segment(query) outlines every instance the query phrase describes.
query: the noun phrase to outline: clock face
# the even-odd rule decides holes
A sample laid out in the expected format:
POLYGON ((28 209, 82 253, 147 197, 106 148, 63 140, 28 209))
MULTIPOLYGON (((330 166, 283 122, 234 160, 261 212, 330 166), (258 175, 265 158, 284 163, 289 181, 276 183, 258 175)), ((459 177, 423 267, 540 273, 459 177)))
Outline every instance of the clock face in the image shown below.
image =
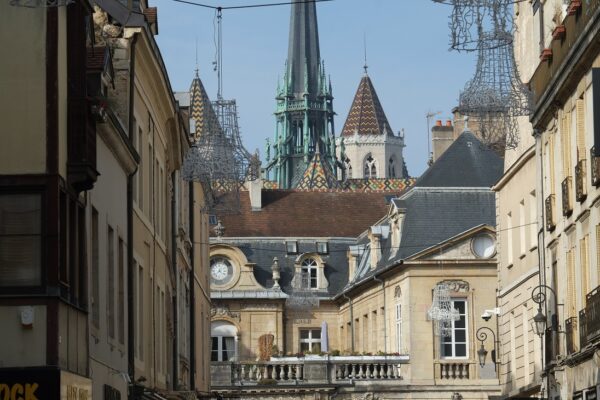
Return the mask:
POLYGON ((480 235, 474 238, 472 244, 472 248, 475 255, 480 258, 490 258, 495 254, 496 250, 495 241, 493 237, 489 235, 480 235))
POLYGON ((231 279, 233 275, 233 269, 232 265, 229 260, 223 257, 213 257, 211 260, 211 280, 213 284, 222 285, 228 283, 231 279))

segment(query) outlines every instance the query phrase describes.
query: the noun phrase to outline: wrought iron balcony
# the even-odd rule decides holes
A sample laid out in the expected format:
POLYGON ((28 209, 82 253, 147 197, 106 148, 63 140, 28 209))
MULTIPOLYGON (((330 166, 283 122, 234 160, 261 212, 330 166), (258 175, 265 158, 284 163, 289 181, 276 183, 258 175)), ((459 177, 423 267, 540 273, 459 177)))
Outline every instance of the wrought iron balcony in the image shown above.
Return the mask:
POLYGON ((596 187, 600 185, 600 157, 595 157, 594 155, 595 151, 595 147, 590 148, 591 171, 591 181, 592 185, 596 187))
POLYGON ((547 231, 553 231, 556 226, 556 221, 554 212, 555 208, 555 195, 551 193, 545 200, 545 225, 547 231))
POLYGON ((580 348, 583 349, 586 345, 596 342, 600 337, 600 287, 598 287, 586 295, 586 305, 584 309, 579 312, 580 326, 580 348))
POLYGON ((562 191, 562 208, 563 216, 567 216, 567 217, 571 215, 573 211, 572 196, 572 177, 570 176, 564 179, 561 185, 562 191))
POLYGON ((587 173, 586 168, 586 161, 586 159, 579 160, 575 168, 575 186, 576 198, 578 202, 582 202, 587 198, 586 177, 587 173))
POLYGON ((571 317, 565 321, 566 346, 567 355, 574 354, 579 350, 577 340, 578 339, 577 334, 577 317, 571 317))

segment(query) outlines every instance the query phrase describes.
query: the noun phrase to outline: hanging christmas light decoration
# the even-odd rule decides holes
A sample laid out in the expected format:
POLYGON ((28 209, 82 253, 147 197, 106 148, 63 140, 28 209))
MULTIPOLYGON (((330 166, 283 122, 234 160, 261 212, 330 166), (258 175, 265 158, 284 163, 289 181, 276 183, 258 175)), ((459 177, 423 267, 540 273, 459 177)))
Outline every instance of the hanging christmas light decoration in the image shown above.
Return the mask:
POLYGON ((286 300, 286 307, 296 313, 305 313, 309 312, 313 309, 318 308, 320 303, 318 295, 314 291, 310 289, 310 275, 301 271, 300 273, 295 273, 289 285, 284 289, 288 296, 286 300))
POLYGON ((449 17, 450 39, 450 49, 458 51, 474 51, 484 48, 490 48, 512 44, 512 35, 506 36, 504 32, 511 32, 513 25, 512 4, 520 0, 432 0, 436 2, 453 6, 449 17), (481 32, 488 32, 486 38, 482 38, 481 32), (488 42, 487 38, 492 38, 488 42))
POLYGON ((455 309, 452 306, 450 295, 450 289, 446 283, 441 282, 434 287, 432 304, 427 313, 429 318, 434 321, 435 327, 435 334, 441 336, 449 336, 452 329, 452 322, 460 319, 459 312, 455 309))
POLYGON ((222 19, 221 10, 217 10, 217 31, 216 35, 217 53, 215 63, 218 79, 218 87, 217 100, 210 103, 204 98, 203 115, 194 139, 194 143, 185 157, 182 169, 182 176, 184 180, 202 182, 205 196, 204 203, 204 208, 218 215, 239 212, 240 202, 239 192, 246 181, 256 179, 260 170, 260 161, 258 155, 252 156, 243 145, 239 127, 236 100, 224 100, 222 96, 222 19))
POLYGON ((9 3, 12 6, 32 8, 45 8, 66 6, 70 4, 74 3, 74 0, 10 0, 9 3))
MULTIPOLYGON (((531 92, 520 78, 514 57, 513 46, 503 44, 506 40, 499 36, 498 32, 482 32, 482 41, 493 45, 479 48, 475 75, 465 86, 459 97, 458 111, 463 115, 471 117, 478 127, 479 136, 483 143, 493 148, 506 149, 514 148, 518 145, 519 129, 517 118, 521 116, 528 116, 531 111, 531 92)), ((504 32, 505 37, 511 36, 510 32, 504 32)))

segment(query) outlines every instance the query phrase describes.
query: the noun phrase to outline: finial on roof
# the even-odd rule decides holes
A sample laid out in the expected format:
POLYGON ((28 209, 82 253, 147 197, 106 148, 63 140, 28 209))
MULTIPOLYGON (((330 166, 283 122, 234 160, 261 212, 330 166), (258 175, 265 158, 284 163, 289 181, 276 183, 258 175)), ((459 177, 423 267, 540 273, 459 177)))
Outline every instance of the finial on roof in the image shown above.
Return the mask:
POLYGON ((364 33, 364 64, 363 68, 364 68, 365 75, 368 75, 368 71, 367 56, 367 46, 366 37, 366 33, 364 33))
POLYGON ((196 76, 198 76, 199 69, 198 66, 198 39, 196 36, 195 49, 195 64, 196 68, 195 69, 196 76))

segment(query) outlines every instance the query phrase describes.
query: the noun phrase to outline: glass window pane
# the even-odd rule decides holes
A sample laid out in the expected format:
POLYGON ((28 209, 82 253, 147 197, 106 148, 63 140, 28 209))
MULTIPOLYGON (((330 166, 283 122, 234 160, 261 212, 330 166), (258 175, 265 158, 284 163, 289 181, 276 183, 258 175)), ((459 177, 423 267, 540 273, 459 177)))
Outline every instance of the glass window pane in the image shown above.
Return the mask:
POLYGON ((309 351, 309 343, 300 343, 300 351, 303 352, 309 351))
POLYGON ((305 339, 307 339, 309 336, 309 331, 307 330, 300 330, 300 338, 305 339))
POLYGON ((460 314, 465 314, 465 302, 463 301, 455 301, 454 304, 454 308, 458 310, 460 314))
POLYGON ((466 326, 465 322, 465 318, 464 316, 460 318, 461 319, 457 321, 456 320, 454 324, 455 328, 465 328, 466 326))
POLYGON ((212 337, 212 351, 217 351, 218 349, 218 337, 212 337))
POLYGON ((211 361, 219 361, 218 358, 218 351, 212 351, 211 354, 211 361))
POLYGON ((6 235, 21 234, 41 234, 41 196, 36 194, 23 195, 23 194, 0 195, 0 234, 6 235))
POLYGON ((0 236, 0 287, 21 286, 37 286, 41 285, 41 236, 0 236))
POLYGON ((462 357, 466 356, 466 344, 456 344, 455 349, 456 353, 455 356, 458 357, 462 357))
POLYGON ((450 344, 444 344, 442 348, 443 350, 443 355, 446 356, 452 356, 452 345, 450 344))
POLYGON ((456 330, 455 333, 455 341, 458 342, 466 342, 466 331, 464 330, 456 330))
POLYGON ((315 330, 313 330, 312 333, 312 338, 315 339, 320 339, 321 337, 321 330, 319 329, 315 330))

